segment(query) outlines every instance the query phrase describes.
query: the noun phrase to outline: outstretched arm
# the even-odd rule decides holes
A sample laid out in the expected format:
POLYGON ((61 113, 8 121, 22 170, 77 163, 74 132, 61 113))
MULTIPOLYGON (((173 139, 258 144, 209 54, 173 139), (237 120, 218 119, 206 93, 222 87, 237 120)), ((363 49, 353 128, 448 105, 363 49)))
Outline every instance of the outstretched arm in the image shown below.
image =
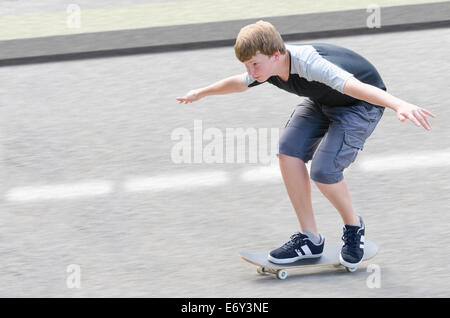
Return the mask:
POLYGON ((206 87, 189 91, 187 94, 181 97, 177 97, 176 100, 180 103, 191 103, 200 99, 206 96, 213 95, 226 94, 238 92, 243 92, 249 88, 243 83, 242 79, 242 75, 237 75, 235 76, 229 77, 206 87))
POLYGON ((431 128, 426 116, 437 117, 433 114, 425 109, 402 100, 388 93, 383 90, 371 85, 363 83, 354 77, 350 77, 347 81, 344 87, 344 94, 351 96, 357 99, 363 100, 369 103, 393 109, 397 113, 397 117, 402 123, 407 119, 411 120, 416 126, 422 126, 429 131, 431 128))

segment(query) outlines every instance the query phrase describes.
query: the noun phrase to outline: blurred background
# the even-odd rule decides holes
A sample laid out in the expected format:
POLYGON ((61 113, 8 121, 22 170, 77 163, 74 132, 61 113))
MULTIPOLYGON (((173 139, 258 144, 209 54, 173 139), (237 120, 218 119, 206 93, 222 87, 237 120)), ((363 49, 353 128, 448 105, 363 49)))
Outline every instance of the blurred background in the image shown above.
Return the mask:
MULTIPOLYGON (((0 243, 0 297, 448 297, 450 179, 449 98, 450 2, 418 1, 321 1, 313 4, 307 1, 208 1, 204 0, 150 1, 36 1, 7 0, 0 3, 0 243), (272 22, 288 43, 327 42, 347 47, 363 55, 377 67, 391 94, 434 112, 431 132, 397 120, 395 113, 389 109, 346 175, 356 210, 366 219, 366 237, 380 245, 379 254, 371 262, 378 271, 379 288, 371 288, 371 269, 365 263, 354 274, 332 268, 293 271, 285 282, 257 274, 255 267, 239 259, 238 251, 267 251, 282 245, 299 227, 280 175, 276 155, 277 138, 301 98, 265 83, 244 93, 209 97, 188 105, 180 104, 174 99, 192 89, 207 86, 223 78, 245 72, 245 67, 234 56, 233 41, 241 27, 261 19, 272 22), (227 132, 240 130, 260 133, 256 149, 248 137, 244 146, 227 146, 227 132), (257 161, 249 160, 258 150, 257 161), (176 160, 181 150, 184 160, 176 160)), ((340 243, 343 224, 337 212, 313 184, 313 202, 319 229, 329 243, 340 243)))

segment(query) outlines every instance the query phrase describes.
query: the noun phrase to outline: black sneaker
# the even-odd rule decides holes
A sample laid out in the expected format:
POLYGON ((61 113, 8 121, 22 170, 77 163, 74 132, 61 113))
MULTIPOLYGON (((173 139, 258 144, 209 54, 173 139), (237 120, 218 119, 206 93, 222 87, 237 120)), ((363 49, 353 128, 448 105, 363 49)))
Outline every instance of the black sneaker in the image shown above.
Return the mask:
POLYGON ((307 258, 316 258, 321 256, 324 248, 325 239, 321 235, 321 242, 317 245, 311 242, 307 235, 301 233, 297 233, 292 235, 289 242, 286 243, 281 247, 270 252, 268 256, 268 260, 274 263, 279 264, 285 264, 295 262, 295 261, 307 258))
POLYGON ((360 222, 360 226, 344 225, 343 230, 343 235, 342 239, 344 244, 341 250, 340 257, 340 263, 345 266, 351 268, 355 268, 361 263, 364 253, 365 230, 365 226, 361 216, 359 216, 360 222))

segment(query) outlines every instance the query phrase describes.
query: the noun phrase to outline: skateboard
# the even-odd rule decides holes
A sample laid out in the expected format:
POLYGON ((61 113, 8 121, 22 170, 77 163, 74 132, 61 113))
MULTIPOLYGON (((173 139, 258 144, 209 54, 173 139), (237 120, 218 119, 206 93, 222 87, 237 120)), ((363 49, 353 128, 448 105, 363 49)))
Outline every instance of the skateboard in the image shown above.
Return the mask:
MULTIPOLYGON (((287 278, 288 274, 287 269, 314 267, 325 266, 345 267, 348 272, 352 272, 356 271, 357 267, 346 267, 340 264, 339 257, 342 245, 326 245, 321 257, 300 260, 289 264, 276 264, 271 262, 267 259, 268 255, 268 252, 239 252, 239 256, 245 261, 257 266, 257 272, 262 275, 267 274, 265 273, 275 274, 277 278, 283 280, 287 278)), ((364 254, 362 262, 369 260, 376 256, 378 249, 377 245, 375 243, 366 240, 365 243, 364 254)))

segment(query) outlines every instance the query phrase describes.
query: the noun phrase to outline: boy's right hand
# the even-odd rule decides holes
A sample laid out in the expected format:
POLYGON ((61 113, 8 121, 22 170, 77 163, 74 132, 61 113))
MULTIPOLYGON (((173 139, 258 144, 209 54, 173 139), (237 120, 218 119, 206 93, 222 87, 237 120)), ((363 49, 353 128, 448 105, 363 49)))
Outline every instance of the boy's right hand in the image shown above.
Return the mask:
POLYGON ((178 100, 179 103, 185 103, 183 104, 191 103, 198 100, 202 98, 202 96, 200 96, 200 90, 191 90, 185 95, 181 97, 177 97, 176 100, 178 100))

